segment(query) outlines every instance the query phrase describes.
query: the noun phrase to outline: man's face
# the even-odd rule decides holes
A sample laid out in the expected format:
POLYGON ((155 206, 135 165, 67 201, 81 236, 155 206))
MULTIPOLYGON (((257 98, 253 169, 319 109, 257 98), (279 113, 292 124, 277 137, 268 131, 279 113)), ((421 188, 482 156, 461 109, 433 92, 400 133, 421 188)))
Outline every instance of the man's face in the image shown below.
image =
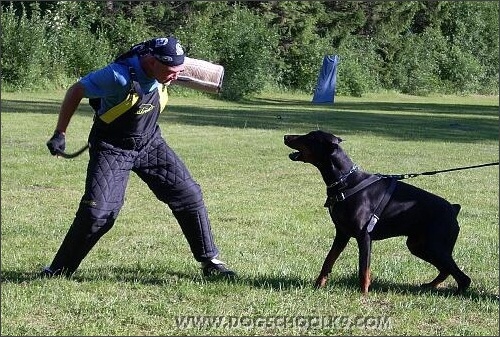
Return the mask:
POLYGON ((184 69, 184 64, 176 66, 168 66, 155 59, 155 64, 153 70, 154 76, 157 81, 163 84, 170 84, 171 81, 176 80, 178 76, 184 69))

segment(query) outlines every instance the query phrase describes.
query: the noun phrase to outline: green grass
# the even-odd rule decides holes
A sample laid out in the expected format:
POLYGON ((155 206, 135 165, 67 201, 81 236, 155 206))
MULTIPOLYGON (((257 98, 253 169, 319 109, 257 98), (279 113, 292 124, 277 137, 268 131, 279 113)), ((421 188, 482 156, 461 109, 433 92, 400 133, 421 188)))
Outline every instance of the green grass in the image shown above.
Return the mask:
MULTIPOLYGON (((159 121, 167 141, 184 160, 203 189, 221 258, 240 274, 235 282, 205 281, 169 208, 160 203, 137 177, 132 173, 124 205, 115 227, 98 242, 72 279, 37 279, 37 271, 51 261, 72 220, 82 192, 88 153, 72 160, 54 159, 44 145, 53 132, 63 91, 43 94, 2 94, 1 134, 1 217, 1 323, 2 335, 445 335, 499 335, 499 271, 498 166, 414 178, 406 181, 463 205, 459 218, 461 230, 454 252, 458 264, 474 281, 464 296, 453 296, 456 284, 450 277, 439 290, 423 291, 417 285, 436 277, 436 269, 408 253, 403 237, 374 242, 372 256, 372 288, 367 296, 360 295, 357 282, 357 245, 352 240, 335 265, 326 288, 315 291, 312 286, 334 237, 335 231, 324 206, 325 187, 315 167, 288 160, 289 149, 283 145, 283 134, 308 132, 319 127, 344 138, 343 148, 363 170, 392 174, 411 173, 460 167, 498 161, 498 97, 417 97, 388 94, 359 98, 337 97, 334 105, 313 105, 308 95, 268 94, 236 104, 203 97, 171 97, 171 104, 159 121), (227 326, 183 327, 176 325, 176 316, 222 316, 227 326)), ((83 103, 68 129, 67 150, 71 153, 84 145, 92 120, 90 109, 83 103)))

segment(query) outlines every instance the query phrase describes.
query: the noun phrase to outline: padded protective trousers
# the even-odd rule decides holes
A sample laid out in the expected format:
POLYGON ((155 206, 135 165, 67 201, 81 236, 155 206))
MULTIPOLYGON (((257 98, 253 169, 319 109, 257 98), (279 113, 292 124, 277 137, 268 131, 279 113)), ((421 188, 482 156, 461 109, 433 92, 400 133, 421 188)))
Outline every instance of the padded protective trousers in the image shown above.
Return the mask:
POLYGON ((135 172, 148 186, 158 199, 169 206, 178 222, 186 238, 195 259, 200 262, 210 259, 218 255, 218 250, 214 242, 210 225, 200 186, 193 179, 183 162, 166 143, 157 127, 153 135, 148 137, 113 140, 105 140, 90 136, 90 159, 88 164, 85 191, 74 220, 49 268, 55 272, 70 275, 77 269, 81 262, 97 242, 113 225, 124 202, 124 197, 130 171, 135 172))

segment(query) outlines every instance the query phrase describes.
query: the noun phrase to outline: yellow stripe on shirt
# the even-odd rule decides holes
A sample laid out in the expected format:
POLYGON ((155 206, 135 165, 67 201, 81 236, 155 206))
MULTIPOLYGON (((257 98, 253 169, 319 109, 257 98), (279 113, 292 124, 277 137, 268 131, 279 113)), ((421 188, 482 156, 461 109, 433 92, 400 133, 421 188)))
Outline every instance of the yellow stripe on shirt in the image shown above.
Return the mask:
POLYGON ((100 119, 106 123, 108 124, 115 120, 115 119, 119 117, 135 105, 139 98, 139 95, 136 93, 130 93, 124 101, 115 106, 107 111, 101 115, 100 114, 100 119))
POLYGON ((167 85, 161 85, 161 89, 160 86, 158 87, 160 106, 160 113, 163 111, 167 104, 168 100, 168 96, 167 85))

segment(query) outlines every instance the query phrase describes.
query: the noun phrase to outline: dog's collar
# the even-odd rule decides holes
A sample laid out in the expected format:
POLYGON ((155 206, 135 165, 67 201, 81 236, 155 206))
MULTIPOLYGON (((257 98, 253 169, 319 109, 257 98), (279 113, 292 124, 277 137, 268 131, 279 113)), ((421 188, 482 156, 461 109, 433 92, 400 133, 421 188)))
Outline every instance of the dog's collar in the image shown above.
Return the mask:
POLYGON ((332 188, 339 184, 344 182, 352 173, 356 172, 359 168, 355 163, 350 170, 347 173, 340 176, 339 180, 327 186, 327 189, 332 188))

